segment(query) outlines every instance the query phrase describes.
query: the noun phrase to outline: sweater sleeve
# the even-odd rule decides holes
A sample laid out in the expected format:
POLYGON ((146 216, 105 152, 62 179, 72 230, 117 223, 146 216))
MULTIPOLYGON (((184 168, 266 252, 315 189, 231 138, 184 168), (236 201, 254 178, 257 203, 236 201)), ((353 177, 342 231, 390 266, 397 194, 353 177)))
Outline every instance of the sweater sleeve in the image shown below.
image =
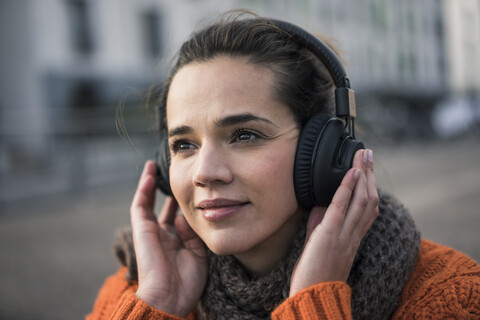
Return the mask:
POLYGON ((450 248, 422 239, 419 257, 414 270, 404 290, 398 307, 393 316, 393 320, 408 319, 480 319, 480 267, 474 260, 463 254, 450 248))
MULTIPOLYGON (((99 293, 91 313, 87 315, 86 320, 104 320, 108 319, 112 320, 117 319, 134 320, 134 319, 169 320, 179 320, 179 317, 165 313, 152 307, 134 295, 138 287, 137 283, 127 281, 125 277, 127 271, 127 267, 121 267, 117 273, 107 278, 99 293)), ((187 319, 191 320, 195 319, 194 315, 190 314, 187 319)))
POLYGON ((284 301, 272 314, 272 319, 277 320, 310 319, 352 319, 351 310, 351 288, 344 282, 326 282, 312 286, 301 291, 284 301))
MULTIPOLYGON (((402 296, 392 317, 393 320, 426 319, 480 319, 480 265, 466 255, 445 246, 440 245, 427 240, 422 240, 418 259, 414 269, 407 283, 402 292, 402 296)), ((351 310, 351 288, 344 282, 325 282, 305 289, 286 300, 272 313, 272 319, 281 320, 304 319, 352 319, 351 310)))

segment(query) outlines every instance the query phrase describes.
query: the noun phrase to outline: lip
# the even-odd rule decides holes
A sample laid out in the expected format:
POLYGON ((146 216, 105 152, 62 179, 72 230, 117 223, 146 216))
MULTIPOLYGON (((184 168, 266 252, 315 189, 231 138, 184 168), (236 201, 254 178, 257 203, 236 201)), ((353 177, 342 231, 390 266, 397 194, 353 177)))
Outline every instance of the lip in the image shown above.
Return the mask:
POLYGON ((204 219, 210 222, 218 222, 226 219, 234 215, 239 212, 242 208, 248 204, 248 202, 222 198, 215 199, 210 199, 204 200, 200 202, 195 207, 202 212, 201 213, 204 219))

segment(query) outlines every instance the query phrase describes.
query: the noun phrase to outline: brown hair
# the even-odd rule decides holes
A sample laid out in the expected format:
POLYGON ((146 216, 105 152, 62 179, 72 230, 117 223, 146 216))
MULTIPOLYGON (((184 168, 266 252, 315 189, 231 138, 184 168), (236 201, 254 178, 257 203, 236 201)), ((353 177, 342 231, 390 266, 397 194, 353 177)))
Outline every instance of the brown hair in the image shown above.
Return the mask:
POLYGON ((318 112, 332 113, 334 101, 333 94, 333 83, 326 69, 318 58, 300 44, 293 40, 287 32, 277 27, 267 18, 258 17, 246 19, 241 19, 244 13, 234 15, 230 14, 220 21, 195 33, 184 43, 179 51, 177 60, 163 86, 159 99, 158 109, 160 134, 166 134, 166 103, 170 85, 174 76, 182 67, 194 62, 205 62, 219 56, 225 56, 243 58, 249 63, 265 68, 274 74, 275 81, 272 92, 273 98, 289 107, 292 112, 299 127, 303 127, 306 121, 318 112))

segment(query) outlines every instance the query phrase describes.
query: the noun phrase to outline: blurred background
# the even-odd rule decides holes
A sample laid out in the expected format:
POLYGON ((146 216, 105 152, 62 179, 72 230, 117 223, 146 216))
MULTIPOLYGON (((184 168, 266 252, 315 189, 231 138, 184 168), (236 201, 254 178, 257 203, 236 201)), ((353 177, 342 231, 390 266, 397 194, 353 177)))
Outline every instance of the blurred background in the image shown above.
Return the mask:
POLYGON ((118 268, 112 249, 115 229, 129 223, 128 209, 143 162, 153 156, 156 143, 154 111, 143 107, 144 90, 153 84, 162 82, 178 47, 192 31, 229 9, 244 8, 260 14, 293 22, 313 32, 327 35, 340 51, 357 97, 358 122, 357 137, 374 150, 377 180, 380 187, 395 194, 411 211, 423 236, 460 250, 480 261, 480 172, 478 164, 480 152, 480 0, 474 0, 290 0, 223 0, 0 0, 0 319, 80 319, 91 310, 98 290, 106 277, 118 268))

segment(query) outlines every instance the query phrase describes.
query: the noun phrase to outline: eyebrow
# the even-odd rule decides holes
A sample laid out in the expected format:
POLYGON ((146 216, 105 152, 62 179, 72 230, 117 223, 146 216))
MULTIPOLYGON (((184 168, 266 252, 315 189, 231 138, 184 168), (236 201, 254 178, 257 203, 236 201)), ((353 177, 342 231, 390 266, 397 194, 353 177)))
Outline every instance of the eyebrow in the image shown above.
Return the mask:
POLYGON ((187 126, 179 126, 168 131, 168 137, 172 137, 172 136, 188 134, 192 132, 193 130, 191 127, 187 126))
POLYGON ((234 125, 251 121, 258 121, 267 123, 274 126, 278 127, 277 125, 270 120, 265 118, 254 115, 250 113, 241 113, 243 114, 238 114, 225 117, 215 122, 215 126, 221 128, 230 126, 234 125))
MULTIPOLYGON (((218 120, 214 122, 215 127, 220 128, 224 128, 230 126, 252 121, 256 121, 263 122, 278 127, 275 123, 268 119, 254 115, 250 113, 241 113, 243 114, 238 114, 225 117, 218 120)), ((194 131, 190 126, 181 126, 174 128, 170 129, 168 135, 170 137, 178 135, 188 134, 194 131)))

